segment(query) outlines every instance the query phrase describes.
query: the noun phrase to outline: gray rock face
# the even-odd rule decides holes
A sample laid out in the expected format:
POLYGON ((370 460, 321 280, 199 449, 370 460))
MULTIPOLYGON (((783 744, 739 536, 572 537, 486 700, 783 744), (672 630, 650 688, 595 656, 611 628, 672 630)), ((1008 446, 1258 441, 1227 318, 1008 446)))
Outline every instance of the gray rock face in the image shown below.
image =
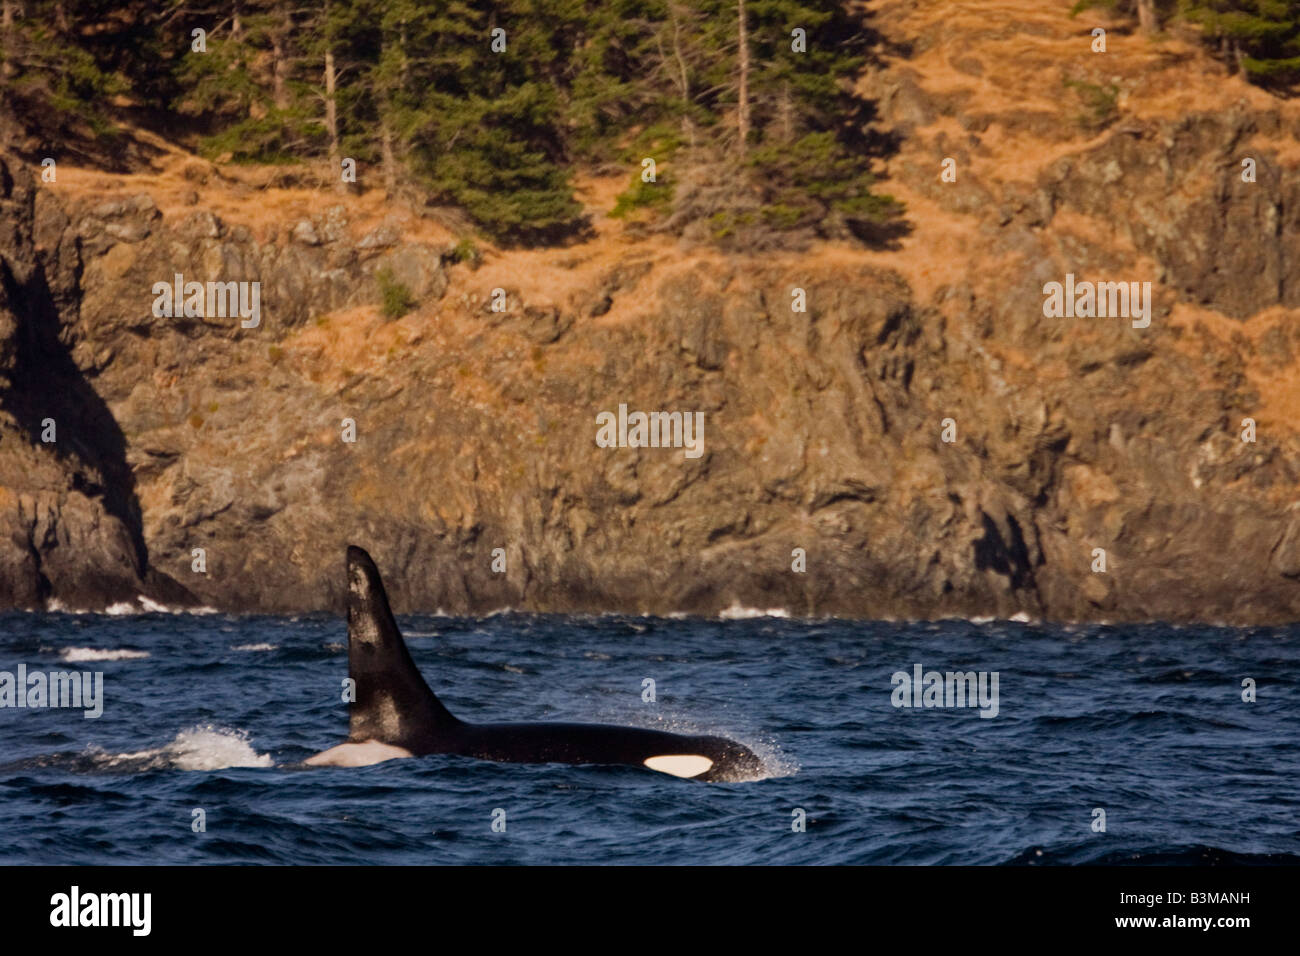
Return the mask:
POLYGON ((405 285, 417 300, 439 299, 446 293, 447 279, 442 265, 440 253, 426 246, 404 245, 379 257, 375 262, 375 271, 387 268, 391 271, 395 280, 405 285))
POLYGON ((1041 186, 1053 203, 1066 203, 1085 212, 1108 216, 1139 252, 1155 259, 1178 294, 1240 320, 1271 306, 1300 307, 1300 184, 1270 149, 1244 145, 1258 137, 1276 136, 1277 115, 1234 112, 1223 115, 1208 113, 1170 121, 1130 124, 1087 153, 1060 161, 1041 186), (1243 158, 1255 160, 1254 182, 1243 182, 1243 158), (1118 183, 1126 199, 1120 210, 1113 201, 1118 183))
MULTIPOLYGON (((80 267, 78 230, 21 167, 0 160, 0 320, 0 541, 0 606, 38 608, 53 600, 72 608, 95 608, 145 595, 175 603, 193 600, 183 587, 149 566, 132 474, 125 458, 126 438, 83 370, 73 361, 70 346, 77 341, 80 267)), ((117 243, 139 242, 157 213, 150 201, 106 204, 100 211, 110 225, 123 225, 117 243)))

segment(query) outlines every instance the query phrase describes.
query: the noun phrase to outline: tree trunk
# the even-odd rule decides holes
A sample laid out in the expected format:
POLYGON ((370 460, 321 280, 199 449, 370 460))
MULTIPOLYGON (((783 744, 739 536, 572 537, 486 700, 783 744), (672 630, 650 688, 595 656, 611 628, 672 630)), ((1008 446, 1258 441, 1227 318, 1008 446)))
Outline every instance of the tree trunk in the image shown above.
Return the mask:
POLYGON ((342 190, 344 186, 341 175, 339 133, 337 115, 336 88, 336 75, 333 51, 327 47, 324 56, 324 72, 326 120, 326 127, 329 140, 329 159, 331 174, 338 189, 342 190))
POLYGON ((784 142, 789 143, 794 140, 794 106, 789 83, 787 80, 782 87, 782 92, 778 107, 778 115, 784 142))
POLYGON ((399 25, 400 77, 401 91, 406 92, 409 86, 409 63, 407 53, 407 34, 406 23, 403 19, 399 25))
POLYGON ((16 29, 14 23, 14 8, 13 0, 3 0, 0 4, 0 32, 4 33, 0 40, 2 44, 3 64, 0 74, 3 78, 8 79, 13 77, 17 74, 16 57, 16 29))
POLYGON ((288 107, 286 80, 286 68, 284 44, 283 38, 279 34, 272 36, 273 80, 273 102, 275 107, 282 110, 288 107))
POLYGON ((747 41, 746 13, 744 0, 738 0, 738 91, 737 114, 738 147, 741 160, 745 158, 750 125, 748 82, 750 62, 747 41))
POLYGON ((390 199, 396 195, 397 176, 396 171, 396 160, 393 147, 393 138, 390 124, 386 116, 381 121, 381 155, 383 170, 383 178, 386 197, 390 199))
POLYGON ((669 12, 673 29, 672 50, 677 69, 676 81, 683 106, 682 130, 693 151, 696 146, 696 141, 694 125, 689 114, 691 103, 691 92, 689 74, 681 44, 682 27, 677 4, 669 4, 669 12))
POLYGON ((1158 13, 1156 7, 1156 0, 1137 0, 1137 9, 1140 29, 1143 33, 1150 34, 1157 33, 1160 27, 1158 13))
POLYGON ((288 66, 287 53, 287 44, 293 32, 293 21, 287 5, 282 4, 279 9, 281 22, 279 29, 271 34, 272 51, 273 102, 277 109, 285 109, 289 106, 287 87, 288 66))

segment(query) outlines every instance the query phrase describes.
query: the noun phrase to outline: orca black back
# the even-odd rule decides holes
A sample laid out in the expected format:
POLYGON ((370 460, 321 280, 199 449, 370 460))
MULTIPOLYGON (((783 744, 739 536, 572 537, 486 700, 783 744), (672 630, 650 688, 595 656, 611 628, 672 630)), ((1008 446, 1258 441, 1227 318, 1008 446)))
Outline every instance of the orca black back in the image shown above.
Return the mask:
POLYGON ((702 780, 735 780, 755 777, 763 772, 763 764, 747 747, 729 739, 708 735, 683 735, 642 728, 592 724, 540 723, 466 723, 453 716, 429 687, 415 665, 394 620, 378 569, 365 550, 352 545, 347 548, 349 675, 354 683, 355 699, 350 705, 349 742, 311 758, 310 764, 356 766, 400 756, 448 753, 504 762, 639 765, 674 775, 702 780))

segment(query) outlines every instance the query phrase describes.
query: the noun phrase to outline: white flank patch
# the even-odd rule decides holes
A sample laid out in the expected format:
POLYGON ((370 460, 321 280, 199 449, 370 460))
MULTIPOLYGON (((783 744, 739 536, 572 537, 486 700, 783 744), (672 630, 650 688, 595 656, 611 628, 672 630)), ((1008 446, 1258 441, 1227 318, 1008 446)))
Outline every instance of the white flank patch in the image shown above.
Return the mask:
POLYGON ((708 771, 713 765, 713 760, 700 755, 681 754, 683 755, 661 755, 648 758, 644 761, 644 765, 650 769, 683 778, 693 778, 708 771))
POLYGON ((305 761, 307 765, 318 766, 357 767, 370 765, 392 759, 411 757, 412 753, 404 748, 385 744, 374 739, 359 743, 345 743, 312 756, 305 761))

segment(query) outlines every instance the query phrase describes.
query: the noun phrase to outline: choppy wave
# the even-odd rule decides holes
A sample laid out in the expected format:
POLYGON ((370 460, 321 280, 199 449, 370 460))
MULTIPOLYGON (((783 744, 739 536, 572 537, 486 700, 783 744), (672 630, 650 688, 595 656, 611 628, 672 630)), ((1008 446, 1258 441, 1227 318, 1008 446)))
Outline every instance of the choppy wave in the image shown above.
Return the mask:
POLYGON ((96 615, 100 614, 115 617, 162 613, 176 615, 189 615, 206 616, 220 613, 217 609, 209 606, 191 607, 184 606, 178 607, 169 606, 153 600, 144 595, 138 595, 135 603, 127 601, 115 602, 105 607, 92 609, 69 607, 56 598, 49 601, 46 610, 51 613, 79 615, 96 615))
POLYGON ((734 601, 730 607, 722 609, 717 616, 722 620, 747 620, 759 618, 777 618, 784 619, 789 617, 789 612, 783 608, 773 608, 764 610, 742 606, 734 601))
POLYGON ((137 599, 140 604, 140 613, 160 613, 182 615, 210 615, 219 613, 217 609, 208 606, 192 607, 184 606, 174 607, 157 602, 143 595, 139 595, 137 599))
POLYGON ((144 659, 150 657, 150 653, 145 651, 125 648, 64 647, 59 649, 59 656, 62 660, 72 663, 131 660, 144 659))
POLYGON ((252 746, 248 732, 205 725, 183 730, 170 742, 156 751, 145 751, 140 755, 152 759, 162 759, 173 768, 189 771, 209 771, 235 767, 272 767, 274 762, 269 754, 258 754, 252 746))
POLYGON ((86 753, 96 769, 107 771, 139 771, 166 769, 189 771, 212 771, 235 767, 272 767, 273 761, 269 754, 258 754, 251 745, 249 735, 243 731, 204 725, 180 731, 170 742, 160 747, 135 752, 109 753, 91 746, 86 753))
POLYGON ((47 768, 82 774, 131 774, 168 770, 193 771, 215 771, 230 768, 269 768, 275 766, 270 754, 259 754, 252 745, 250 735, 245 731, 209 725, 199 725, 182 730, 167 744, 142 750, 117 752, 92 744, 80 751, 52 753, 20 760, 0 767, 0 771, 29 771, 47 768))
POLYGON ((1293 721, 1300 699, 1300 626, 1238 629, 1146 624, 1115 627, 951 620, 912 622, 537 615, 404 619, 404 631, 439 635, 410 641, 411 657, 452 714, 475 722, 553 720, 629 724, 736 739, 755 751, 768 770, 757 782, 718 785, 684 781, 639 768, 508 764, 440 754, 327 773, 307 771, 300 763, 347 735, 345 621, 326 617, 73 616, 26 613, 0 617, 0 671, 66 650, 148 653, 149 659, 106 664, 104 715, 94 720, 71 708, 0 711, 0 825, 10 862, 51 863, 67 847, 78 862, 155 864, 722 863, 969 865, 1300 864, 1300 752, 1293 721), (918 662, 936 670, 999 671, 1000 713, 983 720, 974 708, 896 708, 891 675, 918 662), (488 812, 510 807, 510 838, 488 838, 488 812), (208 808, 208 834, 190 839, 188 813, 208 808), (791 810, 805 810, 809 839, 790 836, 791 810), (1258 701, 1242 700, 1242 677, 1260 679, 1258 701), (1107 832, 1090 832, 1096 808, 1106 810, 1107 832), (656 701, 641 698, 646 676, 656 680, 656 701))

